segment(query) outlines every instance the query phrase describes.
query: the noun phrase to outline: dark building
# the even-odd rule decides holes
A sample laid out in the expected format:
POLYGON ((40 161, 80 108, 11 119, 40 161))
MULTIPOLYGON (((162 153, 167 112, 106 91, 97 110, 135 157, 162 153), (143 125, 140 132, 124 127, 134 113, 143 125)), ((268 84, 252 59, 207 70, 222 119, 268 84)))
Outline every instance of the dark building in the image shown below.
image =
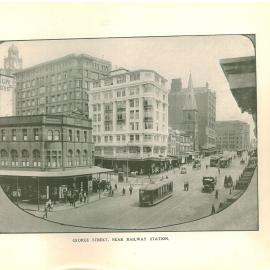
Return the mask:
POLYGON ((223 59, 220 60, 220 64, 223 71, 229 83, 230 88, 231 92, 237 103, 242 112, 246 112, 252 115, 255 126, 254 133, 257 137, 257 97, 256 74, 256 60, 255 56, 246 56, 248 57, 243 57, 223 59))
MULTIPOLYGON (((198 124, 198 143, 200 151, 207 153, 212 153, 216 151, 216 134, 215 130, 216 112, 216 96, 215 92, 209 89, 208 83, 203 87, 193 87, 193 90, 196 102, 198 113, 197 112, 198 124)), ((184 114, 183 110, 185 103, 188 88, 182 88, 182 84, 181 79, 173 79, 171 85, 171 90, 169 94, 169 125, 174 129, 183 130, 184 114)))
POLYGON ((101 78, 110 72, 111 68, 111 63, 107 61, 83 54, 78 55, 74 54, 70 54, 70 55, 43 63, 27 68, 15 73, 16 81, 16 115, 58 114, 66 114, 76 109, 80 110, 83 114, 88 115, 89 113, 88 102, 88 92, 90 85, 90 81, 101 78))
POLYGON ((19 190, 19 197, 23 200, 30 200, 33 196, 37 199, 37 187, 39 192, 39 198, 42 199, 54 198, 58 200, 64 197, 63 193, 71 189, 84 190, 89 191, 91 176, 94 172, 100 171, 99 168, 93 166, 93 150, 91 120, 81 115, 69 117, 61 115, 38 115, 34 116, 26 116, 0 117, 0 183, 9 196, 14 196, 14 191, 19 190), (42 181, 36 182, 41 179, 42 181))

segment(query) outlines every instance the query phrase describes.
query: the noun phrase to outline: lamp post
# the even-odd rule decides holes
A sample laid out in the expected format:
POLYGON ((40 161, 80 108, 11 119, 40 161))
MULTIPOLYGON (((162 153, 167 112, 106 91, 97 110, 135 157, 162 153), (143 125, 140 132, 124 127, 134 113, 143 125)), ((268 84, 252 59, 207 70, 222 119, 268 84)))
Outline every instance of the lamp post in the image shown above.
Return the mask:
POLYGON ((128 183, 128 165, 129 151, 129 143, 127 143, 127 152, 126 167, 126 183, 128 183))

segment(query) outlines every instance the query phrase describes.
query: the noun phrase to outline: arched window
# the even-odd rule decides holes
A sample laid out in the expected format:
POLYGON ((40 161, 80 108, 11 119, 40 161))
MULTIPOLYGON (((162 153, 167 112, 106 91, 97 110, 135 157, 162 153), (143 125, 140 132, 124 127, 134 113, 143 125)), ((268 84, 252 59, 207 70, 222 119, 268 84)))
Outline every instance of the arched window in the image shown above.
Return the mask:
POLYGON ((34 150, 33 151, 33 166, 36 167, 40 167, 41 163, 40 155, 40 151, 36 149, 34 150))
POLYGON ((7 166, 8 160, 8 154, 6 150, 4 149, 2 149, 0 153, 1 165, 2 166, 7 166))
POLYGON ((67 166, 70 167, 72 166, 73 156, 73 151, 72 150, 68 150, 67 161, 67 166))
POLYGON ((79 166, 80 164, 80 150, 76 150, 75 157, 75 166, 79 166))
POLYGON ((54 133, 54 139, 55 141, 59 141, 60 139, 60 132, 57 130, 55 130, 54 133))
POLYGON ((11 149, 11 165, 14 166, 18 166, 18 154, 17 150, 13 149, 12 151, 11 149))
POLYGON ((22 166, 25 167, 25 166, 29 167, 29 152, 28 151, 24 149, 23 151, 22 149, 22 166))
POLYGON ((47 136, 48 135, 47 137, 48 141, 52 141, 53 137, 53 133, 52 130, 48 130, 47 136))
POLYGON ((87 151, 88 150, 84 150, 83 153, 82 159, 83 161, 83 165, 86 166, 88 162, 87 151))

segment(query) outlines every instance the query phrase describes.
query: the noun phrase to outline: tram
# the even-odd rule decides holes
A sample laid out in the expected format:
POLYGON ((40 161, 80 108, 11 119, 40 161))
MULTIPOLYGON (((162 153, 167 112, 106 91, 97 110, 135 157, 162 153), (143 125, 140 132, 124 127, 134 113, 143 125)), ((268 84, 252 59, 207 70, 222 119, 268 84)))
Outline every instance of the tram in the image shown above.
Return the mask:
POLYGON ((172 196, 173 190, 173 181, 165 180, 162 181, 154 183, 150 183, 144 186, 139 189, 139 198, 140 206, 151 206, 156 204, 172 196))
POLYGON ((219 162, 222 157, 222 155, 215 155, 211 157, 210 160, 210 167, 218 167, 219 166, 219 162))
POLYGON ((228 155, 223 157, 220 159, 220 160, 219 164, 220 168, 226 168, 230 166, 232 162, 232 156, 228 155))

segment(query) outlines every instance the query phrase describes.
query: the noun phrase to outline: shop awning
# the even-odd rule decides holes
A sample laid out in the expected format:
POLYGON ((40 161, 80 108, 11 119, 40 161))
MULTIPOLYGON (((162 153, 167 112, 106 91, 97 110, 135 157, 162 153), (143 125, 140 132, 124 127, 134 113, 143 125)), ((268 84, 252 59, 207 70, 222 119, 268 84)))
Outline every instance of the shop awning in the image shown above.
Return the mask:
POLYGON ((67 177, 71 177, 89 175, 103 173, 108 173, 113 172, 113 170, 99 167, 95 166, 87 168, 84 168, 70 169, 58 171, 42 171, 12 170, 0 170, 0 177, 3 176, 33 177, 46 178, 67 177))

